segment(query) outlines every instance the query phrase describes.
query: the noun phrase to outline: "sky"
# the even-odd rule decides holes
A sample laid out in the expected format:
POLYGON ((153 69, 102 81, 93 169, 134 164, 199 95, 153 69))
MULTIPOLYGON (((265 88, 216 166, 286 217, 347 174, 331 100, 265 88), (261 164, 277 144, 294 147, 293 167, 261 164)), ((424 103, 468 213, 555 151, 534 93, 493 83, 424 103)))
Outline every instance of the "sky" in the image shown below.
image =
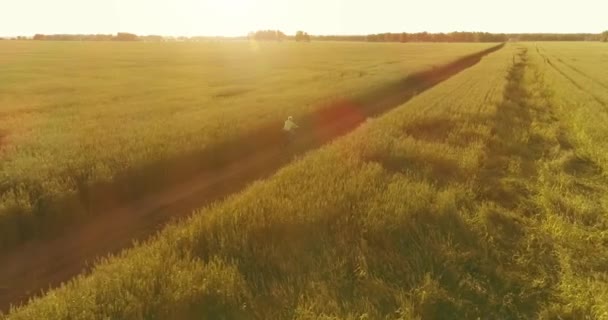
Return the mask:
POLYGON ((294 34, 298 29, 316 35, 369 34, 387 32, 423 32, 480 31, 498 33, 598 33, 608 29, 608 0, 416 0, 197 0, 0 0, 0 36, 9 36, 43 34, 75 33, 86 34, 128 32, 140 35, 189 36, 240 36, 252 31, 263 29, 278 29, 288 34, 294 34))

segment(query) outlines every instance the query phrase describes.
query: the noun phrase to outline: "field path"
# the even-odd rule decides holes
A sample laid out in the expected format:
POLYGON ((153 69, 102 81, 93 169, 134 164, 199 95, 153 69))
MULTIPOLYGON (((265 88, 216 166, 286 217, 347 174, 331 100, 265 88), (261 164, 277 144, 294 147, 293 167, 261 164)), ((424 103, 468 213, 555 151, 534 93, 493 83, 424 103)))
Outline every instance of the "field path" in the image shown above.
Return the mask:
POLYGON ((86 273, 97 259, 130 247, 135 240, 140 241, 147 239, 171 220, 189 215, 192 211, 243 189, 247 184, 270 175, 292 160, 294 156, 316 148, 354 129, 369 117, 378 115, 402 104, 416 94, 428 89, 463 70, 476 64, 484 56, 501 48, 501 45, 460 59, 448 65, 412 75, 396 83, 392 83, 373 93, 355 100, 342 100, 329 104, 307 118, 299 119, 302 125, 297 139, 288 151, 283 149, 280 134, 280 124, 272 124, 242 138, 231 146, 235 151, 213 168, 191 176, 185 180, 170 184, 166 189, 150 193, 136 201, 112 208, 50 240, 30 241, 0 256, 0 311, 7 311, 10 305, 18 305, 50 288, 56 287, 75 276, 86 273))

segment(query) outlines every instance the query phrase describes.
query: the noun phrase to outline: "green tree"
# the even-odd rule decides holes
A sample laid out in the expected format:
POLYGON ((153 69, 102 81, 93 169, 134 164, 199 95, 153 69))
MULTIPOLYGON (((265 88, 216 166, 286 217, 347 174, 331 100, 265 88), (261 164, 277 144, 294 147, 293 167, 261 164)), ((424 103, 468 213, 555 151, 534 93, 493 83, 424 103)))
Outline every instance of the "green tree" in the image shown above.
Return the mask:
POLYGON ((115 39, 113 40, 120 41, 138 41, 139 39, 137 35, 129 33, 117 33, 117 36, 113 38, 115 39))
POLYGON ((308 33, 301 31, 297 31, 296 35, 295 36, 295 41, 299 42, 302 41, 306 41, 306 42, 310 41, 310 37, 308 34, 308 33))
POLYGON ((608 30, 606 31, 604 31, 601 35, 601 41, 606 42, 608 42, 608 30))
POLYGON ((250 33, 249 38, 253 38, 254 40, 263 41, 281 41, 285 39, 286 35, 282 32, 279 30, 261 30, 254 33, 250 33))

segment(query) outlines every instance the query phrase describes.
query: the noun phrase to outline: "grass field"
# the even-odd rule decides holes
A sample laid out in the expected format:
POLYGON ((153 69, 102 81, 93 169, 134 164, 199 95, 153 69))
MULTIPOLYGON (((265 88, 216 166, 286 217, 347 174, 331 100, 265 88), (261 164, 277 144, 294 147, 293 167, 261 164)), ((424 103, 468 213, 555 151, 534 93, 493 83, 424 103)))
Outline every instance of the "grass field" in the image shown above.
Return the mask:
MULTIPOLYGON (((608 319, 608 183, 606 155, 607 110, 598 98, 603 93, 576 85, 577 72, 566 71, 547 51, 559 57, 560 47, 568 53, 574 44, 546 45, 511 44, 466 70, 332 144, 307 155, 274 175, 221 203, 205 208, 188 220, 169 227, 152 240, 98 264, 94 271, 9 314, 6 319, 449 319, 608 319)), ((586 56, 602 55, 590 46, 586 56)))
MULTIPOLYGON (((604 88, 608 88, 608 71, 605 67, 608 63, 608 54, 605 43, 588 43, 583 46, 576 43, 561 43, 543 43, 539 45, 539 49, 542 49, 544 55, 550 57, 554 63, 562 66, 567 72, 576 74, 586 81, 593 81, 597 85, 603 86, 604 88)), ((582 84, 588 85, 584 81, 582 84)))
POLYGON ((400 44, 322 43, 158 43, 22 42, 0 42, 0 228, 0 248, 9 246, 91 214, 87 190, 91 184, 111 181, 122 175, 129 179, 124 194, 136 196, 151 189, 163 187, 150 176, 163 174, 157 167, 145 167, 152 162, 170 161, 178 157, 206 150, 236 138, 264 124, 279 122, 289 114, 298 118, 319 108, 335 98, 360 95, 416 72, 441 65, 491 46, 486 44, 400 44))
POLYGON ((577 49, 573 43, 556 45, 538 44, 536 52, 530 44, 531 59, 537 66, 551 92, 553 116, 559 120, 560 131, 564 133, 560 141, 561 155, 547 169, 546 182, 553 187, 544 190, 546 206, 555 213, 544 227, 551 233, 559 256, 563 277, 559 285, 560 297, 565 301, 581 301, 596 319, 608 319, 608 210, 608 154, 608 92, 604 84, 608 84, 606 45, 590 44, 577 49), (566 64, 569 59, 574 62, 566 64))

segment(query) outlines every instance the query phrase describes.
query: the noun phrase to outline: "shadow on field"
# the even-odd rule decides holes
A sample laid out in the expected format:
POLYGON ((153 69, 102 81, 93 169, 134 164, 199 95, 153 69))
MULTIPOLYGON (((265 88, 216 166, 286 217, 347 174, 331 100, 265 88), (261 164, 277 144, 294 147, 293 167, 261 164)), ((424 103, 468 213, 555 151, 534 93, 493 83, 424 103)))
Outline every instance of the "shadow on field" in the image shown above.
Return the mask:
MULTIPOLYGON (((394 243, 415 243, 403 251, 403 261, 382 261, 381 257, 367 260, 371 263, 406 268, 409 262, 421 260, 415 265, 428 267, 439 288, 427 290, 428 296, 441 297, 427 308, 423 307, 423 319, 457 319, 470 318, 507 319, 535 317, 552 298, 559 279, 559 263, 550 238, 535 229, 534 215, 541 214, 536 197, 541 160, 561 144, 569 145, 564 134, 555 139, 540 134, 558 125, 546 100, 538 98, 543 92, 534 99, 531 92, 541 86, 537 82, 529 86, 524 78, 528 65, 526 51, 521 51, 509 72, 501 103, 497 106, 496 113, 490 116, 466 115, 461 118, 445 116, 431 117, 410 123, 403 129, 406 136, 417 141, 421 147, 412 152, 401 150, 382 150, 368 159, 379 164, 390 173, 406 173, 409 178, 431 183, 447 194, 475 177, 472 202, 446 208, 458 208, 464 212, 445 211, 439 220, 436 215, 428 212, 404 220, 411 221, 412 227, 399 230, 399 221, 385 230, 398 229, 394 243), (484 142, 482 166, 469 167, 462 165, 439 146, 462 147, 476 140, 484 142), (440 245, 445 242, 432 239, 449 239, 459 253, 455 254, 440 245), (487 136, 480 136, 483 131, 466 130, 474 124, 488 128, 487 136), (465 207, 470 209, 471 220, 462 220, 467 214, 465 207), (407 238, 421 234, 412 241, 407 238), (444 289, 450 294, 444 294, 440 289, 444 289), (466 314, 473 309, 476 313, 466 314), (476 308, 470 308, 471 301, 476 308), (451 298, 442 300, 445 295, 451 298)), ((581 159, 574 158, 564 162, 565 167, 581 173, 591 167, 581 159)), ((411 288, 413 284, 396 282, 398 288, 411 288)), ((412 275, 404 274, 395 278, 408 279, 412 275)), ((387 233, 376 235, 386 241, 387 233)), ((376 250, 387 248, 383 242, 376 250)), ((392 248, 389 252, 398 252, 399 248, 392 248)), ((387 283, 395 283, 393 278, 387 283)))
POLYGON ((522 50, 519 55, 519 62, 514 65, 510 74, 508 84, 505 89, 504 100, 498 110, 493 131, 494 137, 489 154, 493 155, 487 159, 483 169, 480 185, 486 186, 482 196, 506 208, 513 210, 517 208, 518 204, 531 196, 532 192, 529 187, 536 184, 533 179, 538 176, 540 161, 552 153, 555 148, 562 149, 571 146, 562 132, 555 137, 538 129, 541 128, 549 129, 558 126, 558 121, 552 113, 552 107, 548 101, 547 93, 542 91, 542 76, 537 73, 535 78, 528 80, 530 88, 524 87, 524 73, 528 65, 526 50, 522 50))
POLYGON ((152 163, 134 172, 123 174, 110 183, 91 186, 85 185, 86 177, 76 177, 79 187, 75 196, 57 201, 40 198, 31 212, 8 211, 0 215, 5 220, 0 222, 0 248, 4 248, 0 258, 0 310, 7 310, 10 304, 19 304, 50 287, 54 287, 87 269, 88 263, 108 254, 130 246, 133 240, 144 240, 173 218, 189 214, 195 209, 220 199, 243 188, 249 183, 268 176, 300 154, 318 147, 354 129, 369 117, 375 116, 402 104, 414 96, 480 61, 483 56, 500 49, 504 45, 500 45, 460 59, 445 66, 412 75, 404 79, 353 99, 336 101, 301 119, 297 119, 301 127, 295 140, 287 151, 284 147, 285 143, 281 123, 271 123, 234 140, 206 151, 176 159, 152 163))
POLYGON ((396 143, 388 148, 384 148, 370 152, 363 157, 367 160, 380 164, 385 171, 395 174, 405 174, 410 177, 427 181, 440 188, 447 187, 456 183, 464 183, 478 173, 478 167, 466 165, 462 158, 454 155, 470 152, 472 146, 484 145, 487 140, 487 134, 483 130, 491 125, 494 121, 493 116, 470 112, 462 112, 457 115, 446 113, 439 115, 427 115, 423 118, 417 118, 413 121, 402 125, 399 141, 404 141, 403 145, 396 143))
POLYGON ((2 151, 6 142, 5 140, 7 135, 7 133, 1 130, 0 131, 0 151, 2 151))
POLYGON ((547 94, 543 89, 542 76, 537 72, 536 77, 526 78, 526 72, 531 72, 526 49, 521 49, 508 77, 503 102, 498 107, 486 158, 476 184, 480 186, 477 196, 481 206, 480 215, 487 231, 491 235, 496 249, 492 255, 498 265, 511 272, 503 274, 517 294, 510 297, 512 306, 517 306, 517 310, 526 317, 537 315, 546 303, 554 298, 554 291, 558 285, 559 277, 559 262, 551 239, 535 230, 539 217, 543 212, 538 203, 538 185, 542 184, 540 172, 551 155, 559 150, 559 138, 551 135, 551 129, 559 126, 558 121, 554 116, 547 94), (542 280, 542 285, 530 287, 529 283, 542 280), (513 257, 513 252, 517 252, 522 258, 513 257))
MULTIPOLYGON (((225 221, 207 219, 190 251, 206 262, 219 258, 227 262, 246 283, 229 293, 201 295, 190 311, 173 318, 180 319, 319 319, 330 314, 335 317, 347 316, 375 319, 401 318, 442 319, 592 319, 592 311, 579 309, 569 296, 563 301, 559 293, 570 280, 561 276, 564 256, 556 252, 560 245, 555 237, 541 227, 543 215, 562 214, 568 203, 560 203, 555 210, 544 208, 542 188, 557 189, 553 181, 547 181, 547 167, 557 166, 550 174, 566 173, 580 192, 581 178, 594 178, 601 169, 597 164, 574 153, 565 131, 555 114, 541 78, 528 63, 526 51, 521 51, 508 74, 502 101, 491 114, 477 117, 469 114, 446 114, 410 122, 389 145, 363 152, 363 159, 380 165, 391 177, 377 182, 365 181, 375 188, 388 188, 394 177, 407 171, 406 178, 410 183, 419 179, 422 185, 439 184, 430 197, 398 187, 403 202, 416 203, 406 209, 400 206, 380 209, 356 205, 335 206, 321 214, 302 217, 268 216, 269 210, 252 210, 247 213, 253 216, 239 228, 238 234, 224 235, 225 221), (479 152, 481 165, 472 166, 454 161, 442 145, 465 146, 470 141, 484 143, 479 152), (400 147, 399 141, 415 139, 416 153, 400 147), (248 222, 256 220, 256 211, 267 221, 249 229, 248 222), (429 169, 418 177, 412 173, 429 169), (465 183, 473 188, 468 195, 465 183), (220 298, 240 295, 230 300, 220 298)), ((583 275, 607 270, 602 258, 577 254, 574 271, 583 275)), ((352 197, 357 204, 365 203, 365 192, 353 192, 352 197)), ((575 199, 568 191, 550 200, 575 199)), ((586 193, 603 191, 588 184, 582 191, 586 193)), ((149 316, 161 314, 159 308, 148 312, 149 316)))
MULTIPOLYGON (((361 314, 372 309, 380 313, 370 316, 370 319, 389 319, 403 304, 398 298, 400 294, 411 299, 423 319, 476 319, 479 315, 492 319, 512 319, 514 306, 502 305, 502 301, 525 284, 497 267, 497 262, 487 256, 487 244, 455 208, 413 212, 396 219, 377 219, 373 224, 363 215, 356 214, 348 207, 322 214, 314 219, 290 221, 273 221, 267 228, 245 230, 241 235, 251 246, 240 248, 231 246, 219 248, 202 239, 197 247, 200 260, 208 261, 219 256, 232 264, 247 282, 246 288, 255 288, 255 296, 246 299, 249 310, 243 310, 242 305, 224 300, 214 293, 199 299, 192 307, 173 319, 297 319, 296 310, 303 305, 301 297, 312 295, 312 301, 324 301, 340 310, 355 314, 361 314), (274 310, 272 316, 268 316, 270 310, 274 310)), ((319 314, 306 319, 323 318, 319 314)), ((150 315, 158 314, 156 309, 150 315)))

